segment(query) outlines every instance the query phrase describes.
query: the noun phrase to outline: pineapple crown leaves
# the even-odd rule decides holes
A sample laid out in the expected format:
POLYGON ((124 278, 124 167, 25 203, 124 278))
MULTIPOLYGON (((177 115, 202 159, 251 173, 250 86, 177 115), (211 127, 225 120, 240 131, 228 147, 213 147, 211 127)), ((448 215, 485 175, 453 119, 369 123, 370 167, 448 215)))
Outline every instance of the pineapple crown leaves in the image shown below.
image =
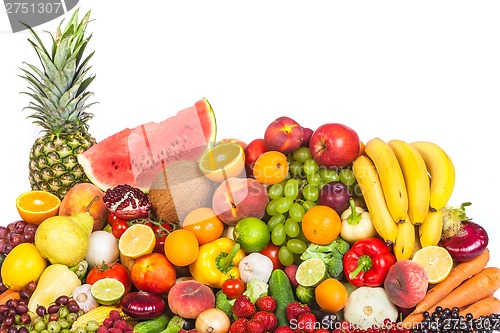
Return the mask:
POLYGON ((49 52, 33 29, 26 25, 35 40, 27 39, 35 50, 43 67, 43 71, 32 64, 26 64, 31 71, 21 68, 25 75, 20 77, 28 81, 30 92, 23 92, 34 99, 26 108, 36 111, 27 118, 34 118, 33 123, 40 125, 44 130, 58 135, 66 131, 82 130, 86 132, 88 128, 88 121, 94 116, 86 110, 95 103, 85 104, 89 97, 94 95, 86 90, 96 76, 89 74, 90 67, 86 66, 94 54, 93 51, 83 59, 86 46, 93 35, 85 36, 86 28, 90 18, 90 10, 79 22, 77 9, 69 20, 66 26, 62 30, 63 20, 58 27, 55 36, 49 32, 52 40, 52 48, 49 52))

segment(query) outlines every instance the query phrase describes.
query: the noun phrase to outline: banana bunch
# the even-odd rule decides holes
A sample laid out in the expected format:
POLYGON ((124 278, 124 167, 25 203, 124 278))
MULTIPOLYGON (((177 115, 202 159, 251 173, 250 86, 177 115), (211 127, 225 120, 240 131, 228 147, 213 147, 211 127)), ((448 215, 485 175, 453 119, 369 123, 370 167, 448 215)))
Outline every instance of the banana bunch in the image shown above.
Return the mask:
POLYGON ((452 161, 443 149, 434 143, 425 141, 421 141, 409 143, 396 139, 386 142, 378 138, 374 138, 366 143, 363 155, 359 156, 353 163, 353 172, 360 187, 368 210, 378 234, 388 243, 393 244, 394 253, 398 260, 411 258, 416 242, 420 241, 421 246, 437 245, 441 237, 443 214, 442 210, 452 195, 455 182, 455 170, 452 161))

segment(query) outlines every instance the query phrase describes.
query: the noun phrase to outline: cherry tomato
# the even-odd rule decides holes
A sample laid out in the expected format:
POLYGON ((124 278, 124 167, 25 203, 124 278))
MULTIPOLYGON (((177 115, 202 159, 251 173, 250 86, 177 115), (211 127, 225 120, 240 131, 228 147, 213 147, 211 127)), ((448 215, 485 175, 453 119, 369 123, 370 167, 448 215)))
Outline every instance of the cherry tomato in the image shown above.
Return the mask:
POLYGON ((126 229, 128 229, 129 226, 126 220, 125 220, 119 219, 121 220, 116 220, 112 226, 112 233, 115 237, 115 238, 119 239, 126 229))
POLYGON ((278 254, 279 254, 280 246, 275 245, 271 242, 269 242, 268 246, 261 251, 259 252, 269 258, 270 258, 273 264, 273 269, 283 269, 284 267, 280 260, 278 254))
POLYGON ((164 248, 165 240, 169 232, 172 231, 172 226, 168 223, 164 223, 160 226, 157 224, 153 224, 152 228, 156 236, 156 244, 154 249, 153 252, 161 253, 164 254, 164 248))
POLYGON ((88 272, 86 279, 86 283, 92 284, 101 279, 106 278, 113 278, 123 283, 125 287, 125 292, 127 293, 131 290, 132 286, 132 281, 130 273, 128 269, 120 263, 115 262, 108 264, 102 264, 95 267, 88 272))
POLYGON ((156 243, 153 252, 155 252, 165 254, 164 246, 166 237, 168 236, 164 235, 163 236, 157 237, 156 238, 156 243))
POLYGON ((108 216, 107 221, 110 226, 114 226, 112 225, 117 221, 125 221, 125 222, 127 221, 123 219, 118 217, 112 213, 109 213, 108 216))
POLYGON ((234 299, 241 295, 244 291, 245 290, 245 286, 244 282, 240 279, 230 279, 232 278, 225 280, 222 285, 222 290, 227 297, 231 299, 234 299))

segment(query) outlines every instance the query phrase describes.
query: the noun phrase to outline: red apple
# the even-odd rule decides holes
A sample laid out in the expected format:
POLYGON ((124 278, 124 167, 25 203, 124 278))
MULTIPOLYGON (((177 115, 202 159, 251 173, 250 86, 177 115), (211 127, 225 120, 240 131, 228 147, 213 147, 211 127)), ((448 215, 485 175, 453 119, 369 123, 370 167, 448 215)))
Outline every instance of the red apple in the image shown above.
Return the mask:
POLYGON ((244 150, 245 154, 245 166, 247 177, 251 177, 253 174, 253 167, 258 157, 265 152, 268 151, 263 138, 259 138, 250 142, 244 150))
POLYGON ((256 180, 251 178, 240 178, 232 177, 223 181, 216 189, 212 198, 212 207, 215 212, 224 223, 228 225, 234 225, 243 218, 248 217, 253 217, 261 219, 265 214, 266 207, 269 201, 269 199, 266 188, 256 180))
POLYGON ((314 131, 312 129, 305 127, 303 127, 304 138, 303 141, 302 146, 306 147, 310 147, 309 146, 310 139, 314 131))
POLYGON ((397 306, 403 308, 412 308, 421 301, 426 294, 428 289, 428 276, 423 266, 411 260, 405 259, 404 260, 400 260, 390 267, 384 282, 384 288, 391 302, 397 306))
POLYGON ((327 123, 317 128, 311 136, 309 146, 313 159, 321 166, 328 168, 342 168, 347 166, 352 163, 359 154, 360 148, 360 141, 356 132, 352 129, 342 124, 336 123, 327 123))
POLYGON ((147 254, 140 257, 133 262, 130 272, 132 281, 135 287, 139 290, 160 294, 164 294, 170 291, 170 290, 175 283, 177 277, 175 268, 168 260, 164 254, 154 252, 154 253, 147 254))
POLYGON ((279 117, 270 124, 268 126, 265 131, 264 138, 265 143, 268 150, 279 151, 286 155, 287 154, 292 152, 301 146, 304 139, 304 135, 303 128, 294 120, 288 117, 279 117))

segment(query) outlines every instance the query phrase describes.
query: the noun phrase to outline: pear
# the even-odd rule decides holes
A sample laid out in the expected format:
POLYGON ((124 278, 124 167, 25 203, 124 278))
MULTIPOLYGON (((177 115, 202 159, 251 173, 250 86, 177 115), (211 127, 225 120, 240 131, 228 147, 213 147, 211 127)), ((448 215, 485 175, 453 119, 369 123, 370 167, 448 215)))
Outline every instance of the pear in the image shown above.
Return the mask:
POLYGON ((94 224, 94 220, 91 214, 87 212, 83 212, 70 216, 57 216, 51 217, 43 221, 38 227, 35 234, 35 244, 42 256, 52 264, 62 264, 70 267, 75 265, 85 258, 89 248, 90 238, 94 224))

